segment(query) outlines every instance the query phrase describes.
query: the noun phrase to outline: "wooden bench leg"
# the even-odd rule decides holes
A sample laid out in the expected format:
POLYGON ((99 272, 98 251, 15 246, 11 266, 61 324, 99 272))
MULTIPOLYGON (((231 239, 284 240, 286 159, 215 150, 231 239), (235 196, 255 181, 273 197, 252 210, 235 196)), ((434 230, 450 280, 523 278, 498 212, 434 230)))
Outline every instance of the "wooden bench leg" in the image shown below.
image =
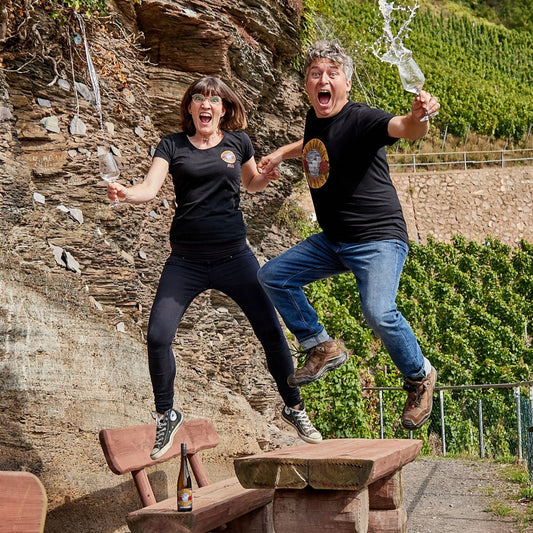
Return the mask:
POLYGON ((394 473, 377 481, 369 486, 369 516, 368 533, 407 533, 407 513, 403 505, 403 496, 402 473, 401 468, 394 473))
POLYGON ((312 532, 329 533, 367 533, 369 514, 368 488, 358 491, 330 490, 316 490, 309 487, 301 490, 281 489, 276 489, 274 496, 273 506, 274 526, 276 533, 312 532))
POLYGON ((390 475, 379 480, 368 486, 369 494, 369 508, 372 509, 386 510, 395 509, 401 507, 403 503, 403 495, 402 470, 400 469, 390 475))
POLYGON ((368 533, 407 533, 407 513, 404 507, 400 507, 396 509, 386 510, 370 510, 369 514, 368 533))
POLYGON ((260 508, 250 512, 245 515, 234 520, 227 524, 227 528, 224 533, 274 533, 273 516, 273 505, 270 503, 260 508))

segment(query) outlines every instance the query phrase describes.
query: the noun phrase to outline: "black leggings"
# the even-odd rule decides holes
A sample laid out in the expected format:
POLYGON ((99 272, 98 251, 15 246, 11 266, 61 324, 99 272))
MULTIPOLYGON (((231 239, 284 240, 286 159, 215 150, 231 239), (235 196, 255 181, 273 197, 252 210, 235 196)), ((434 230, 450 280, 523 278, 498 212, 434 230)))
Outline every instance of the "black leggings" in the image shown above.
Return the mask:
POLYGON ((176 373, 175 358, 171 346, 183 314, 196 296, 207 289, 216 289, 231 297, 240 307, 248 319, 266 354, 267 366, 277 385, 278 390, 286 405, 293 407, 301 401, 299 390, 288 386, 287 377, 294 372, 294 365, 291 353, 272 304, 257 280, 258 262, 250 248, 245 249, 229 257, 215 261, 193 261, 172 254, 166 262, 161 277, 150 315, 147 337, 149 368, 157 413, 162 413, 173 407, 174 391, 174 382, 176 373))

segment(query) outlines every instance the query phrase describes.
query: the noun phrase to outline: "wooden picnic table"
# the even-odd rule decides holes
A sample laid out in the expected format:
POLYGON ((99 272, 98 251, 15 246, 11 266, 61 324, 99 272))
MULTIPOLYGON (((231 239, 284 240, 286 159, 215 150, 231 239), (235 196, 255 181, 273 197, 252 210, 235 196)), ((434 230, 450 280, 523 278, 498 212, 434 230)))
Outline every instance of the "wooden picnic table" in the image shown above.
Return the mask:
POLYGON ((317 444, 311 444, 277 450, 252 456, 235 459, 234 464, 237 477, 244 488, 274 488, 273 509, 273 520, 276 533, 312 532, 359 533, 402 533, 406 531, 407 517, 402 502, 403 496, 401 478, 401 468, 415 459, 420 452, 422 444, 421 440, 393 439, 330 439, 317 444))

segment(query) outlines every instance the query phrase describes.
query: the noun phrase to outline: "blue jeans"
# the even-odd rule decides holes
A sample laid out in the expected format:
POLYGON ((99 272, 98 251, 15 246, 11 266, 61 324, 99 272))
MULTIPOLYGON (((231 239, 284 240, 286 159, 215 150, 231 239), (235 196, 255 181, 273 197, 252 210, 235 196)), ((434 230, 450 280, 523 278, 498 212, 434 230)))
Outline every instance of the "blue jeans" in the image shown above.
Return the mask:
POLYGON ((401 272, 408 253, 408 245, 401 240, 387 240, 364 243, 332 243, 322 232, 312 236, 266 263, 258 272, 259 281, 279 312, 288 328, 297 338, 304 351, 330 338, 324 327, 319 323, 317 314, 306 298, 302 287, 312 282, 351 270, 355 276, 360 296, 362 311, 368 324, 380 339, 397 367, 404 377, 419 379, 425 377, 424 360, 420 347, 411 328, 396 306, 396 298, 401 272))

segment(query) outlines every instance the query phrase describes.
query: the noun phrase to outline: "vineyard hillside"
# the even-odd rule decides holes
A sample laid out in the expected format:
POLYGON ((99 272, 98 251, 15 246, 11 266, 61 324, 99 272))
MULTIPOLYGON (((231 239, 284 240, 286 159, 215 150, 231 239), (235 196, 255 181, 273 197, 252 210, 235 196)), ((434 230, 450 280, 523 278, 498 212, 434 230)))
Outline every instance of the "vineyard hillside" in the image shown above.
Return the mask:
MULTIPOLYGON (((533 42, 530 2, 517 2, 511 13, 508 9, 471 9, 470 4, 487 4, 475 2, 423 0, 414 17, 408 25, 409 30, 403 38, 403 44, 410 49, 426 77, 425 88, 439 98, 442 108, 434 123, 432 135, 437 138, 447 134, 461 138, 471 132, 494 139, 504 139, 514 147, 522 146, 528 140, 533 122, 533 42)), ((308 0, 306 4, 308 19, 319 23, 309 25, 303 40, 307 42, 317 38, 339 38, 352 54, 356 64, 356 73, 351 95, 353 99, 384 108, 393 113, 405 113, 412 96, 403 91, 396 68, 378 58, 372 51, 379 48, 379 39, 383 34, 383 18, 375 0, 308 0)), ((394 11, 392 29, 397 32, 401 23, 406 22, 407 10, 394 11)), ((414 6, 414 1, 399 0, 394 4, 400 6, 414 6)), ((490 4, 498 6, 504 1, 490 4)))

